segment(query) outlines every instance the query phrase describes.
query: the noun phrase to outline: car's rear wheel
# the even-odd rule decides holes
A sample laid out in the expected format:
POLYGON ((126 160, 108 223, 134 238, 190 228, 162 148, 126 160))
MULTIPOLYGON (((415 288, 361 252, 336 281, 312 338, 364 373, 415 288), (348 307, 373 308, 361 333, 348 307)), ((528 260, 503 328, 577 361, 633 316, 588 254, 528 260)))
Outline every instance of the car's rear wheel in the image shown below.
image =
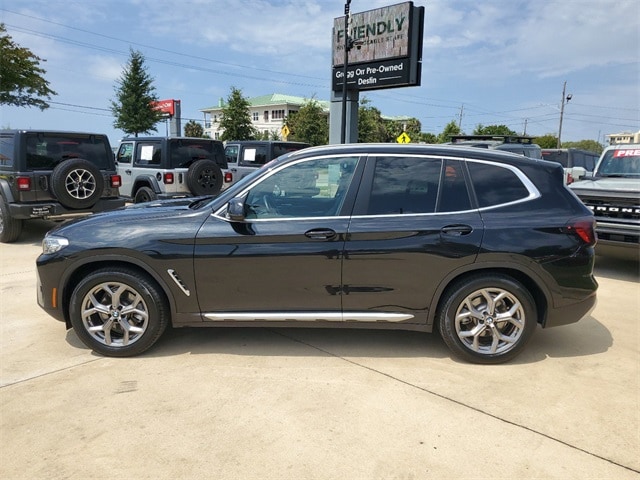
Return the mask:
POLYGON ((127 268, 103 268, 89 274, 77 285, 72 294, 70 304, 70 320, 75 332, 85 345, 103 355, 119 357, 137 355, 147 350, 157 341, 169 323, 170 314, 166 298, 157 285, 147 276, 127 268))
POLYGON ((11 243, 18 239, 22 231, 23 220, 13 218, 10 213, 9 208, 4 198, 0 197, 0 243, 11 243))
POLYGON ((70 209, 84 209, 89 208, 96 204, 103 192, 104 186, 104 180, 100 171, 97 166, 85 159, 74 158, 62 162, 53 169, 51 176, 51 190, 60 203, 64 206, 70 209))
POLYGON ((222 171, 218 165, 212 160, 198 160, 190 166, 187 172, 187 184, 192 194, 197 196, 204 195, 217 195, 221 190, 223 183, 223 176, 222 171))
POLYGON ((537 320, 535 303, 529 291, 519 282, 509 276, 497 274, 471 276, 453 285, 443 299, 438 315, 439 329, 444 341, 454 354, 468 361, 485 364, 494 364, 508 361, 520 353, 536 328, 537 320))
POLYGON ((142 203, 152 201, 157 199, 157 194, 149 187, 144 186, 139 188, 136 192, 134 199, 134 203, 142 203))

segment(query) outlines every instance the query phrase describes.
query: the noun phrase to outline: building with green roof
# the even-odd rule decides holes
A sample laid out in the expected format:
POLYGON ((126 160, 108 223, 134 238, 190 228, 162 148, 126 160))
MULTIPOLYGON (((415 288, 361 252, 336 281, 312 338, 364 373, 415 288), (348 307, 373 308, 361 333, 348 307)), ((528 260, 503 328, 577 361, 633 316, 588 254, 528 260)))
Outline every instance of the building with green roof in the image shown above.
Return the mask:
MULTIPOLYGON (((262 134, 266 134, 270 136, 275 134, 279 135, 285 120, 288 116, 296 112, 311 99, 307 98, 294 96, 274 93, 275 94, 264 95, 247 99, 250 113, 254 127, 262 134)), ((221 97, 217 105, 199 110, 204 113, 204 121, 205 125, 204 132, 212 138, 219 139, 223 131, 219 127, 222 114, 222 110, 225 105, 225 100, 221 97)), ((330 101, 316 100, 328 117, 330 101)))

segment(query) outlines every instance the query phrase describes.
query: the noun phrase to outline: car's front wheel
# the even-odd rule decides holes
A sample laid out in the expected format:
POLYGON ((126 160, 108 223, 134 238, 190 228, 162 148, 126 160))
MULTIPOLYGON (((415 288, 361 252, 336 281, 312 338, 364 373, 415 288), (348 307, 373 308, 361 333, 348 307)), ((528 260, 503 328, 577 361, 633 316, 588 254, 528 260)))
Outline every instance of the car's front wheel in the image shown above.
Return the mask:
POLYGON ((167 326, 170 315, 167 301, 157 284, 145 275, 127 268, 103 268, 89 274, 73 290, 70 305, 70 320, 75 332, 85 345, 102 355, 121 357, 140 354, 152 346, 159 338, 167 326))
POLYGON ((537 323, 536 305, 531 295, 522 284, 509 276, 498 274, 471 276, 453 285, 443 299, 438 315, 439 330, 444 341, 454 354, 464 359, 475 363, 490 364, 502 363, 513 358, 521 352, 535 330, 537 323))

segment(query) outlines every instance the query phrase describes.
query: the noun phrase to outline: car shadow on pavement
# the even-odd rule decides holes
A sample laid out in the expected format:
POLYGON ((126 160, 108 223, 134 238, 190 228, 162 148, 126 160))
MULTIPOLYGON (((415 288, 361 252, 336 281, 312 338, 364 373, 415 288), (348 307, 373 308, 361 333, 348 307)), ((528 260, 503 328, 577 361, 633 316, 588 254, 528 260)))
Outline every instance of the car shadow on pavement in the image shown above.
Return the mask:
POLYGON ((593 316, 589 315, 585 317, 578 322, 573 324, 546 329, 538 328, 523 353, 510 363, 515 364, 531 363, 544 360, 548 358, 574 358, 595 355, 607 352, 613 345, 613 338, 609 330, 593 316))
MULTIPOLYGON (((329 356, 356 358, 427 358, 438 359, 449 358, 456 363, 468 363, 453 356, 437 333, 430 334, 419 332, 355 329, 285 328, 248 328, 217 327, 213 328, 169 328, 151 349, 141 355, 148 358, 188 355, 228 355, 278 357, 282 356, 293 357, 325 357, 329 356)), ((613 344, 613 339, 608 329, 591 315, 576 324, 548 329, 538 328, 529 343, 518 357, 506 364, 510 365, 536 363, 551 358, 572 358, 605 353, 613 344)), ((67 342, 75 348, 86 349, 73 331, 69 330, 66 337, 67 342)))

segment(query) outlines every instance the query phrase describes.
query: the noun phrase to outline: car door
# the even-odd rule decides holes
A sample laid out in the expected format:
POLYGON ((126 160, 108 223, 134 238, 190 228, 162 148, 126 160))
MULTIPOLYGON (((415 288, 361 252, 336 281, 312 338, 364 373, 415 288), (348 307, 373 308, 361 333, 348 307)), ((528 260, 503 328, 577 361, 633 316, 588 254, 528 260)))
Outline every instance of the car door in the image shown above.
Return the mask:
POLYGON ((467 189, 467 174, 463 161, 419 156, 387 156, 369 157, 356 203, 345 246, 345 258, 343 264, 343 305, 345 316, 368 318, 364 313, 377 320, 400 321, 411 323, 425 323, 431 298, 442 279, 451 272, 474 261, 479 250, 483 234, 483 223, 467 189), (383 313, 403 313, 408 315, 387 316, 383 313))
POLYGON ((239 196, 243 199, 246 219, 234 223, 226 218, 224 208, 211 215, 200 230, 196 239, 194 264, 198 299, 205 320, 339 320, 341 316, 341 258, 349 222, 348 212, 352 206, 358 176, 355 172, 359 160, 357 156, 325 156, 318 158, 307 158, 276 167, 247 187, 239 196))
POLYGON ((119 147, 116 157, 116 169, 121 178, 121 183, 120 190, 121 194, 128 197, 132 196, 133 181, 132 168, 132 163, 134 147, 134 142, 122 142, 119 147))

